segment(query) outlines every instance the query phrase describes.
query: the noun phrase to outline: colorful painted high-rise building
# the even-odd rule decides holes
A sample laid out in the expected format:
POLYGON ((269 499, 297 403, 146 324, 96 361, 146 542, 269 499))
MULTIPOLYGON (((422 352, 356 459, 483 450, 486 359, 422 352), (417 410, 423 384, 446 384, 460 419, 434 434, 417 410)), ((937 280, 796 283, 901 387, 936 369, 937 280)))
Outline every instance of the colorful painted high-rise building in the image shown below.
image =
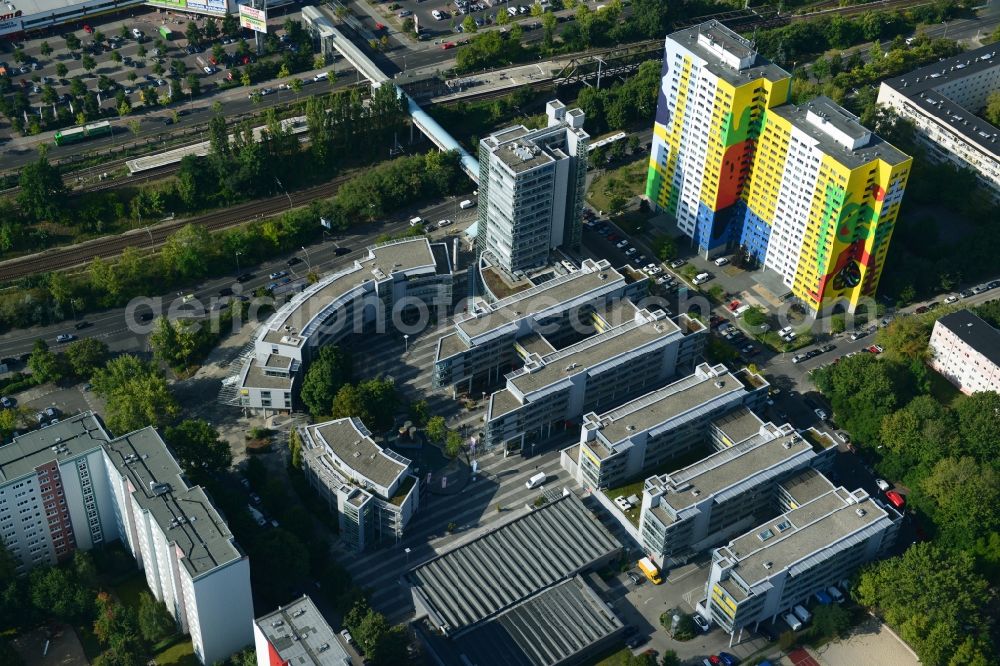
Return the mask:
POLYGON ((790 75, 757 54, 749 42, 714 20, 668 35, 647 183, 647 196, 657 208, 675 217, 679 231, 689 236, 700 253, 709 257, 737 250, 745 259, 777 274, 788 292, 813 311, 827 311, 838 305, 852 311, 863 297, 875 294, 912 159, 863 127, 856 117, 823 96, 803 106, 789 105, 790 75))

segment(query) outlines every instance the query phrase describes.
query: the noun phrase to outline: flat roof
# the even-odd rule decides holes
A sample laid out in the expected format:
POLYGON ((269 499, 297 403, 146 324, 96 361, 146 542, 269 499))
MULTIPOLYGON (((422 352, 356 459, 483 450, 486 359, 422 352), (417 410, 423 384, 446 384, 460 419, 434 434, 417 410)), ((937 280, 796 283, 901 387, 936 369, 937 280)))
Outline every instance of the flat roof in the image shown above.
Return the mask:
POLYGON ((762 524, 731 541, 724 549, 734 562, 734 571, 749 587, 753 587, 774 574, 792 566, 841 540, 889 518, 888 513, 880 507, 861 489, 851 493, 841 486, 795 509, 762 524))
POLYGON ((968 110, 948 97, 941 89, 952 83, 990 71, 1000 66, 997 44, 994 43, 927 65, 900 76, 886 80, 882 83, 905 97, 923 112, 996 159, 1000 159, 1000 146, 997 142, 1000 137, 1000 129, 975 114, 974 110, 968 110))
POLYGON ((462 353, 470 349, 469 345, 456 331, 443 336, 439 340, 437 352, 437 360, 443 360, 462 353))
POLYGON ((585 262, 580 270, 544 282, 531 288, 490 304, 478 305, 475 312, 456 318, 456 328, 475 344, 476 337, 490 334, 501 327, 524 318, 532 317, 554 306, 572 307, 574 300, 603 290, 607 292, 625 285, 624 277, 606 262, 585 262))
POLYGON ((14 438, 11 443, 0 447, 0 482, 5 483, 35 472, 36 468, 53 461, 76 457, 100 447, 111 439, 100 420, 91 412, 85 412, 61 419, 59 423, 26 433, 14 438), (53 446, 61 450, 56 451, 53 446))
POLYGON ((712 425, 718 429, 730 440, 730 444, 735 444, 755 435, 759 432, 763 422, 759 417, 746 407, 741 407, 712 421, 712 425))
POLYGON ((575 495, 569 494, 561 497, 485 533, 410 570, 405 577, 431 615, 434 626, 443 626, 449 634, 475 625, 508 609, 549 586, 573 575, 620 550, 621 545, 575 495))
POLYGON ((548 144, 564 138, 566 133, 572 133, 581 138, 589 138, 588 134, 580 128, 573 128, 565 120, 555 124, 531 130, 521 125, 505 128, 485 138, 482 142, 493 155, 516 173, 525 171, 569 157, 562 149, 548 144))
POLYGON ((455 649, 461 656, 460 662, 470 664, 503 664, 507 666, 552 666, 565 663, 575 656, 623 629, 624 625, 614 612, 579 575, 554 585, 515 605, 495 618, 478 626, 455 640, 455 649))
POLYGON ((520 346, 525 352, 537 354, 542 356, 556 351, 555 347, 539 333, 534 332, 520 338, 516 341, 516 345, 520 346))
POLYGON ((256 357, 251 357, 249 365, 241 386, 268 389, 283 389, 290 390, 294 381, 294 377, 290 376, 281 377, 265 374, 264 368, 257 361, 256 357))
POLYGON ((794 127, 807 135, 817 142, 818 149, 849 169, 855 169, 878 159, 882 160, 891 165, 896 165, 912 159, 877 135, 863 127, 854 116, 828 98, 821 96, 801 105, 785 104, 770 108, 768 112, 784 118, 794 127), (869 136, 868 140, 855 149, 840 143, 828 129, 827 124, 831 130, 842 133, 852 139, 861 140, 865 134, 869 136), (827 122, 818 124, 814 120, 818 117, 827 122))
POLYGON ((938 324, 952 332, 964 343, 983 355, 996 366, 1000 366, 1000 331, 966 308, 944 316, 937 320, 938 324))
POLYGON ((181 553, 181 561, 193 579, 242 558, 231 532, 200 486, 188 487, 179 466, 154 428, 148 427, 120 437, 106 444, 105 452, 120 474, 128 479, 134 489, 131 496, 142 509, 150 513, 166 537, 181 553))
POLYGON ((671 33, 666 37, 693 53, 706 62, 706 68, 712 73, 734 86, 741 86, 755 79, 762 78, 773 82, 790 78, 790 74, 778 66, 767 60, 753 49, 747 40, 716 20, 711 20, 694 26, 671 33), (753 63, 743 70, 736 69, 725 62, 719 54, 698 41, 701 34, 707 36, 723 49, 741 60, 749 58, 753 63))
POLYGON ((409 469, 410 460, 388 449, 381 447, 372 440, 369 432, 358 418, 342 418, 318 424, 308 425, 305 429, 314 443, 318 445, 325 445, 330 451, 359 475, 381 486, 390 487, 409 469))
MULTIPOLYGON (((812 446, 796 433, 789 433, 768 441, 748 441, 714 453, 698 462, 675 472, 663 475, 660 479, 666 490, 661 499, 676 512, 710 498, 745 481, 750 481, 786 462, 810 452, 812 446)), ((758 479, 755 483, 765 479, 758 479)))
POLYGON ((817 470, 811 468, 779 484, 789 495, 797 505, 803 505, 835 489, 834 484, 817 470))
POLYGON ((542 358, 544 366, 532 372, 525 369, 511 375, 508 380, 519 391, 525 395, 551 385, 577 373, 587 371, 597 365, 623 354, 636 351, 646 344, 678 333, 680 329, 674 322, 666 318, 640 323, 628 323, 591 337, 542 358))
POLYGON ((290 666, 329 666, 334 664, 349 665, 352 661, 337 638, 335 633, 323 617, 309 596, 304 595, 290 603, 256 619, 255 623, 277 654, 278 658, 290 666))
MULTIPOLYGON (((92 4, 82 2, 78 0, 17 0, 15 4, 16 9, 23 11, 22 18, 27 19, 35 18, 40 14, 46 15, 59 14, 71 8, 82 10, 85 4, 92 4)), ((138 4, 146 0, 124 0, 118 4, 124 8, 138 4)), ((145 28, 144 32, 149 35, 153 29, 145 28)))
POLYGON ((327 276, 294 297, 277 311, 265 325, 268 329, 263 340, 272 343, 279 343, 288 336, 297 336, 325 308, 354 289, 373 279, 383 280, 395 272, 424 268, 438 270, 438 262, 426 236, 393 241, 369 248, 368 255, 349 266, 327 276), (290 326, 293 331, 286 331, 285 326, 290 326))
POLYGON ((746 392, 743 384, 722 366, 717 366, 719 374, 692 374, 662 388, 635 399, 599 416, 600 427, 599 431, 608 442, 615 444, 635 434, 663 424, 692 409, 726 394, 746 392))

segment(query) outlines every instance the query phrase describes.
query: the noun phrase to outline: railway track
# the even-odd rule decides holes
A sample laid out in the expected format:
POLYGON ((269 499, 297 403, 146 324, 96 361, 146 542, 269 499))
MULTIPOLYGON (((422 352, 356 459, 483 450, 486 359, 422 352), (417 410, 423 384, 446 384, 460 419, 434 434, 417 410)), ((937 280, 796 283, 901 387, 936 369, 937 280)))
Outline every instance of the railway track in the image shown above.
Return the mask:
POLYGON ((121 235, 97 239, 68 247, 55 249, 0 263, 0 282, 7 282, 35 274, 81 266, 98 257, 103 258, 117 256, 127 247, 149 249, 161 246, 170 235, 187 224, 197 224, 211 231, 215 231, 272 216, 285 211, 289 206, 298 207, 317 199, 333 195, 350 176, 340 176, 326 183, 293 193, 239 204, 213 214, 167 222, 121 235))

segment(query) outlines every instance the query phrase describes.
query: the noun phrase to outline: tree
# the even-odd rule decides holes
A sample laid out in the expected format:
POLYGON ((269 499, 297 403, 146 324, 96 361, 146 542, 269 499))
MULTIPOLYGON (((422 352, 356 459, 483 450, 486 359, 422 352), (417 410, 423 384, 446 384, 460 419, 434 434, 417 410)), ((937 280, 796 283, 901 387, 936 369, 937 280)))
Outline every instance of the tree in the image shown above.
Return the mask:
POLYGON ((56 64, 56 75, 60 78, 64 78, 68 73, 68 67, 63 63, 61 62, 56 64))
MULTIPOLYGON (((544 12, 541 23, 542 23, 544 34, 543 38, 546 49, 551 49, 554 44, 555 29, 557 25, 557 18, 553 12, 544 12)), ((541 9, 540 5, 536 4, 532 6, 541 9)))
POLYGON ((202 39, 202 34, 201 30, 196 23, 192 21, 187 23, 185 34, 188 41, 191 45, 196 45, 200 43, 202 39))
POLYGON ((141 638, 137 620, 134 612, 113 599, 105 591, 97 595, 97 617, 93 625, 94 633, 105 647, 105 652, 94 661, 95 666, 140 666, 146 662, 144 657, 147 647, 141 638))
POLYGON ((376 378, 356 385, 346 384, 337 391, 332 404, 332 414, 334 418, 358 417, 369 428, 374 431, 384 431, 391 427, 397 400, 394 382, 389 379, 376 378))
POLYGON ((161 257, 165 268, 169 271, 183 279, 199 278, 206 275, 214 254, 214 241, 206 227, 200 225, 188 224, 168 237, 161 251, 161 257))
POLYGON ((352 372, 352 362, 349 354, 336 345, 330 345, 320 348, 317 358, 312 361, 302 383, 301 399, 315 419, 329 413, 335 396, 342 386, 351 380, 352 372))
POLYGON ((171 422, 179 413, 180 409, 163 376, 152 364, 145 362, 130 354, 125 354, 110 361, 95 373, 92 381, 95 393, 106 400, 106 421, 113 431, 122 434, 151 425, 159 427, 171 422))
POLYGON ((92 71, 96 66, 96 61, 89 54, 84 54, 81 60, 81 65, 88 73, 92 71))
POLYGON ((219 36, 219 26, 215 19, 210 17, 206 21, 203 33, 207 39, 212 40, 219 36))
POLYGON ((403 19, 401 26, 403 32, 412 34, 415 30, 415 23, 412 17, 407 17, 403 19))
POLYGON ((62 178, 57 168, 51 165, 44 153, 36 161, 28 164, 21 168, 19 180, 20 190, 17 196, 17 201, 23 211, 36 221, 49 220, 60 217, 65 205, 66 193, 62 178))
POLYGON ((987 104, 984 113, 985 116, 988 121, 995 126, 1000 125, 1000 91, 994 91, 987 97, 987 104))
POLYGON ((200 95, 200 81, 196 75, 190 74, 192 75, 188 75, 187 80, 188 89, 189 93, 192 97, 200 95))
POLYGON ((75 51, 80 48, 81 44, 80 40, 74 33, 68 33, 65 39, 66 48, 71 51, 75 51))
POLYGON ((1000 439, 997 435, 997 427, 1000 422, 1000 394, 993 392, 977 392, 958 403, 956 410, 963 450, 980 462, 988 462, 1000 470, 1000 439))
POLYGON ((463 452, 464 448, 464 442, 460 434, 455 431, 449 431, 445 438, 444 447, 444 451, 447 456, 451 458, 455 458, 463 452))
POLYGON ((763 310, 757 306, 751 306, 743 315, 743 319, 748 326, 758 327, 766 323, 767 317, 763 310))
POLYGON ((430 441, 440 443, 444 443, 446 437, 448 433, 448 429, 444 417, 440 416, 435 416, 430 418, 426 426, 425 431, 427 436, 430 441))
POLYGON ((103 43, 106 38, 103 32, 99 30, 95 30, 92 36, 94 45, 99 45, 103 43))
POLYGON ((949 542, 958 545, 970 545, 977 539, 1000 529, 1000 475, 987 464, 980 465, 971 457, 944 458, 935 465, 930 475, 922 481, 921 488, 937 505, 936 522, 947 536, 949 542))
MULTIPOLYGON (((142 94, 142 98, 145 105, 151 107, 157 106, 159 102, 159 97, 156 89, 151 87, 143 90, 142 94)), ((172 84, 177 82, 172 80, 172 84)))
POLYGON ((51 55, 53 50, 47 41, 43 41, 40 46, 40 52, 45 58, 51 55))
POLYGON ((38 338, 34 343, 32 352, 27 363, 37 383, 55 382, 62 378, 64 371, 62 364, 58 356, 50 350, 46 342, 38 338))
POLYGON ((231 450, 227 442, 221 439, 214 427, 206 421, 198 419, 186 419, 175 427, 168 427, 165 431, 165 439, 173 451, 178 462, 193 479, 199 482, 206 477, 228 469, 232 462, 231 450))
POLYGON ((677 256, 677 248, 676 241, 673 237, 665 236, 657 238, 655 250, 657 257, 662 261, 669 261, 673 259, 677 256))
POLYGON ((223 34, 231 37, 236 35, 239 30, 239 22, 237 17, 231 13, 227 12, 222 19, 221 28, 222 35, 223 34))
POLYGON ((814 610, 813 625, 813 630, 817 636, 833 638, 845 636, 853 624, 850 612, 839 604, 818 605, 814 610))
POLYGON ((40 615, 66 622, 85 621, 93 612, 93 595, 71 573, 68 569, 61 567, 47 567, 43 566, 31 570, 28 576, 31 604, 40 615))
POLYGON ((968 553, 925 542, 910 546, 902 555, 872 564, 862 572, 855 590, 859 602, 878 611, 885 619, 917 653, 923 664, 945 665, 966 636, 985 635, 990 623, 990 605, 992 601, 988 582, 976 572, 973 557, 968 553))
POLYGON ((163 602, 157 600, 147 591, 143 590, 139 595, 138 616, 139 629, 143 639, 150 643, 155 643, 176 631, 176 624, 163 602))
POLYGON ((383 632, 376 642, 370 652, 372 662, 374 666, 393 666, 410 662, 407 650, 409 640, 402 626, 394 626, 383 632))
POLYGON ((117 64, 120 64, 122 61, 122 57, 119 51, 113 51, 110 55, 110 59, 117 64))
POLYGON ((510 22, 510 16, 504 8, 502 11, 498 11, 496 17, 495 21, 497 25, 502 26, 507 26, 510 22))
POLYGON ((70 369, 75 376, 83 378, 88 378, 108 360, 109 350, 107 344, 95 338, 85 338, 74 341, 67 346, 65 356, 70 369))
POLYGON ((464 32, 470 34, 476 33, 478 30, 478 26, 475 21, 475 20, 471 15, 467 15, 461 24, 464 32))

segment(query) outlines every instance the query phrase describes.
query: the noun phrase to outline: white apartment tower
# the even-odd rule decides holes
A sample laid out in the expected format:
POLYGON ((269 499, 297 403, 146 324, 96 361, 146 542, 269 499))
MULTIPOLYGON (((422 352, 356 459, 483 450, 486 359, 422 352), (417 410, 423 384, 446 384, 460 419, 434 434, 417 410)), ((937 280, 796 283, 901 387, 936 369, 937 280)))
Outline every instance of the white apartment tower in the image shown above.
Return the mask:
POLYGON ((581 216, 585 186, 589 136, 583 129, 585 114, 579 109, 567 110, 559 100, 547 103, 548 124, 545 128, 531 130, 521 125, 506 128, 480 140, 479 216, 477 242, 481 252, 488 252, 499 266, 511 273, 547 263, 550 249, 563 245, 579 248, 582 233, 581 216))
POLYGON ((0 537, 18 562, 18 574, 40 564, 57 564, 78 548, 86 550, 119 539, 136 560, 153 595, 164 603, 183 633, 189 633, 199 662, 212 665, 252 642, 252 601, 248 558, 237 545, 230 530, 199 486, 188 487, 182 472, 156 430, 149 427, 112 439, 97 416, 88 411, 16 438, 11 444, 0 448, 0 537))

